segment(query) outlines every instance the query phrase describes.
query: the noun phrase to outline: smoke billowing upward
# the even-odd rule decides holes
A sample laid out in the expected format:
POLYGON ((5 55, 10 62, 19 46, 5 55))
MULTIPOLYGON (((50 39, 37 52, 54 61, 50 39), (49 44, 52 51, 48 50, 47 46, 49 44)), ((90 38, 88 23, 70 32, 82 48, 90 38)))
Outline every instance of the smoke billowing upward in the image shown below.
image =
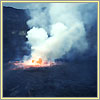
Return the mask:
POLYGON ((27 22, 28 26, 31 28, 27 33, 28 42, 27 43, 31 45, 31 57, 34 58, 38 58, 40 57, 44 59, 45 60, 54 60, 60 58, 64 55, 70 54, 69 53, 72 48, 75 48, 78 52, 82 53, 86 51, 88 48, 88 43, 86 39, 86 31, 84 26, 86 23, 89 27, 89 29, 92 25, 94 19, 96 19, 95 15, 93 14, 96 14, 96 10, 95 12, 92 7, 96 7, 96 4, 88 3, 80 4, 82 3, 36 3, 30 6, 31 9, 30 12, 31 19, 27 22), (92 11, 94 13, 91 13, 91 9, 92 11))

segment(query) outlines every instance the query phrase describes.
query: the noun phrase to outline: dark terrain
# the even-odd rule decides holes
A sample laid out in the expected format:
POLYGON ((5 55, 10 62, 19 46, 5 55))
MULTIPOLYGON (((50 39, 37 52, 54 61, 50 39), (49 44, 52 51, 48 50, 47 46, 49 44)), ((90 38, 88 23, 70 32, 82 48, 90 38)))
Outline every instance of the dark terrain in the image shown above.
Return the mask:
MULTIPOLYGON (((83 54, 79 54, 78 52, 76 58, 69 60, 65 55, 65 58, 59 60, 63 62, 62 65, 57 65, 52 67, 40 68, 35 68, 23 70, 10 70, 10 68, 14 66, 8 63, 10 61, 20 60, 22 59, 24 55, 29 55, 30 53, 30 47, 27 47, 25 43, 27 40, 26 38, 27 30, 29 30, 28 26, 26 25, 26 21, 31 18, 25 13, 29 10, 26 10, 16 9, 9 7, 4 7, 3 12, 3 96, 6 97, 96 97, 97 95, 97 54, 96 50, 97 44, 97 28, 96 21, 90 30, 87 30, 87 25, 85 25, 87 33, 87 38, 89 45, 89 49, 83 54)), ((73 51, 74 50, 70 51, 73 52, 73 51)))

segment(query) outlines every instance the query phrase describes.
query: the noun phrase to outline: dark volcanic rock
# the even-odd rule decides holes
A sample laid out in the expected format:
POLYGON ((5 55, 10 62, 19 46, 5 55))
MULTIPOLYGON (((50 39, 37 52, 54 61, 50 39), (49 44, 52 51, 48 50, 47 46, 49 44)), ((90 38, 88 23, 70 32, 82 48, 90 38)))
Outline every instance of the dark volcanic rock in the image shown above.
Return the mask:
POLYGON ((28 52, 25 47, 26 43, 25 45, 26 40, 27 40, 25 36, 26 36, 26 33, 28 29, 28 25, 27 27, 26 22, 29 18, 26 14, 26 10, 16 9, 9 7, 3 7, 3 50, 4 62, 9 62, 7 61, 14 60, 16 57, 16 59, 24 57, 22 56, 29 53, 28 52))
MULTIPOLYGON (((96 97, 97 95, 97 75, 96 71, 97 69, 96 67, 97 65, 95 61, 91 62, 85 62, 63 63, 62 65, 52 66, 54 67, 40 68, 34 68, 30 70, 29 69, 23 70, 8 70, 4 71, 4 79, 4 97, 96 97)), ((5 66, 9 67, 11 66, 7 65, 5 66)))

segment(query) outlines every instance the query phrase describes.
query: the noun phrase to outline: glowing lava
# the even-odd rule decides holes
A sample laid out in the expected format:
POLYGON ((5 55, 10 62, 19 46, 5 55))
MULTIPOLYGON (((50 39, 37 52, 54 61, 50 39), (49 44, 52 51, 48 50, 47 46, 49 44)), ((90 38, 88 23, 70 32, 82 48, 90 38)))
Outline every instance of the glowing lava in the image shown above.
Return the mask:
POLYGON ((36 62, 39 64, 42 64, 42 58, 38 58, 40 59, 36 62))
POLYGON ((26 61, 20 62, 22 61, 17 61, 13 63, 17 68, 14 68, 14 70, 21 68, 24 69, 34 67, 50 67, 54 65, 56 65, 56 63, 55 62, 47 61, 43 61, 43 59, 41 58, 37 58, 39 59, 31 59, 26 61))
POLYGON ((32 60, 32 63, 34 63, 34 60, 32 60))

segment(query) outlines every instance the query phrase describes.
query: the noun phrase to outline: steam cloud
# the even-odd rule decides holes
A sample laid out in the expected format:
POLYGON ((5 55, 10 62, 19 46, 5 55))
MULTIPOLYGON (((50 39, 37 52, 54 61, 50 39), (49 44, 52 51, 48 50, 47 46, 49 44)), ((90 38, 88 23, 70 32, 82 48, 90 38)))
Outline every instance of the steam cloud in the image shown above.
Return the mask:
POLYGON ((86 33, 84 25, 86 24, 90 26, 88 27, 91 27, 93 20, 91 19, 95 17, 95 16, 93 15, 97 13, 91 8, 96 7, 96 5, 91 3, 90 4, 88 3, 80 4, 82 3, 36 3, 38 4, 33 4, 29 7, 31 8, 30 13, 31 18, 27 23, 30 28, 31 28, 27 33, 28 42, 27 43, 31 45, 31 57, 34 58, 38 58, 40 57, 44 59, 45 60, 54 60, 58 58, 60 58, 64 55, 69 53, 72 48, 75 48, 78 52, 83 53, 88 48, 88 44, 86 38, 86 33), (91 10, 93 12, 91 15, 91 10), (91 17, 89 16, 92 16, 92 18, 91 17))

